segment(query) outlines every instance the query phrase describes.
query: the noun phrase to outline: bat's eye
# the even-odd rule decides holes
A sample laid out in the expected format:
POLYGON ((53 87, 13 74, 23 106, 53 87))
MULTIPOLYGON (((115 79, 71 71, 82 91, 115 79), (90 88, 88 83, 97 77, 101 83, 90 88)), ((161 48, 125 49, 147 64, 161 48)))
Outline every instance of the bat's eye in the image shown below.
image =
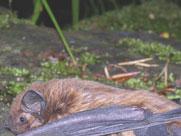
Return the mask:
POLYGON ((28 120, 24 117, 20 117, 19 119, 21 123, 26 123, 27 121, 28 120))

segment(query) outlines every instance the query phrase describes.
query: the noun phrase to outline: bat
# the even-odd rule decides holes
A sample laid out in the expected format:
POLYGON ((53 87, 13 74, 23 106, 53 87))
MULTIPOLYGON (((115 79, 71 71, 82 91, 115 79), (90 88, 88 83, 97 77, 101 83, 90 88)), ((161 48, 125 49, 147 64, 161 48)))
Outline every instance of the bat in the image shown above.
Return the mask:
POLYGON ((35 82, 30 85, 21 93, 15 98, 12 104, 10 109, 10 113, 8 121, 8 126, 11 131, 15 134, 19 134, 55 121, 74 113, 102 107, 111 105, 132 106, 136 106, 140 108, 147 109, 154 113, 162 113, 176 109, 181 107, 180 105, 173 102, 169 100, 164 97, 157 94, 142 90, 133 91, 133 90, 122 89, 102 84, 97 82, 72 78, 68 78, 66 79, 55 79, 45 82, 35 82))

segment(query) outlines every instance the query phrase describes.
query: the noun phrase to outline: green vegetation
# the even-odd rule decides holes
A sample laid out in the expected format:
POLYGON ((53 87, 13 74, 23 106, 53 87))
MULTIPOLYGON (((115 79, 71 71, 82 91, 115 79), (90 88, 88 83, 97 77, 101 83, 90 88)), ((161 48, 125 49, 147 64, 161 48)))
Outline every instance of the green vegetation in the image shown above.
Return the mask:
POLYGON ((167 98, 172 100, 175 99, 181 99, 181 89, 177 89, 173 95, 173 93, 169 93, 167 96, 167 98))
POLYGON ((11 75, 17 77, 25 77, 29 75, 30 75, 30 71, 29 71, 26 69, 22 68, 22 69, 10 67, 0 67, 0 74, 6 74, 11 75))
MULTIPOLYGON (((3 81, 1 81, 1 85, 4 87, 4 91, 0 91, 0 97, 10 95, 10 96, 14 96, 22 91, 27 85, 28 84, 38 80, 46 81, 55 78, 61 78, 69 76, 74 76, 72 77, 78 76, 82 76, 82 72, 83 72, 82 66, 86 64, 87 65, 92 65, 96 63, 97 63, 98 58, 99 57, 94 54, 92 54, 87 52, 86 52, 82 54, 80 58, 81 65, 74 65, 67 60, 61 61, 46 61, 42 62, 40 67, 38 71, 37 69, 37 72, 33 72, 27 69, 23 68, 9 67, 5 67, 1 66, 0 69, 0 75, 3 77, 8 77, 8 79, 6 78, 3 79, 3 81)), ((88 70, 86 67, 86 71, 88 72, 88 70)), ((85 73, 85 68, 84 71, 85 73)))
POLYGON ((80 6, 79 8, 80 4, 80 0, 72 0, 72 22, 73 26, 76 31, 76 28, 77 30, 76 25, 79 21, 79 10, 80 6), (74 26, 75 26, 76 27, 74 27, 74 26))
MULTIPOLYGON (((36 24, 39 18, 41 13, 43 10, 43 2, 45 2, 42 0, 37 0, 35 1, 34 2, 34 9, 32 17, 32 21, 35 25, 36 24)), ((79 0, 72 0, 72 22, 73 26, 78 23, 79 19, 79 8, 80 10, 79 6, 80 4, 79 0)), ((49 7, 49 5, 47 1, 45 0, 46 4, 47 3, 49 7)))
POLYGON ((57 78, 69 76, 76 76, 74 75, 80 76, 81 72, 81 68, 72 64, 70 64, 66 61, 58 61, 53 63, 51 62, 43 62, 41 65, 41 71, 38 75, 34 76, 34 80, 48 80, 53 78, 57 78))
POLYGON ((98 58, 99 57, 94 54, 92 54, 90 53, 86 52, 82 54, 80 58, 81 65, 74 65, 66 60, 62 61, 54 61, 56 62, 46 61, 41 63, 41 66, 38 72, 32 72, 29 70, 24 68, 6 67, 0 67, 0 75, 4 77, 5 77, 9 78, 5 80, 1 83, 5 88, 5 90, 1 92, 0 91, 0 96, 4 96, 11 95, 13 96, 21 92, 27 84, 32 82, 34 81, 41 80, 45 81, 49 80, 53 78, 60 78, 69 76, 73 76, 73 77, 82 75, 82 66, 86 64, 87 65, 92 65, 96 63, 97 63, 98 58))
MULTIPOLYGON (((73 65, 67 61, 55 61, 57 62, 46 61, 41 63, 41 66, 38 72, 32 72, 24 68, 4 67, 0 67, 0 75, 3 76, 7 76, 10 78, 8 79, 4 79, 0 84, 4 86, 5 90, 0 92, 0 97, 3 101, 8 96, 14 96, 22 91, 28 84, 38 80, 46 81, 51 79, 54 78, 61 78, 69 76, 73 76, 73 77, 77 76, 82 77, 83 71, 82 66, 83 65, 85 64, 89 65, 97 63, 97 58, 94 54, 86 53, 80 57, 82 65, 80 65, 79 67, 74 65, 73 65)), ((150 79, 145 81, 143 80, 144 74, 141 74, 140 77, 130 79, 123 84, 124 87, 128 88, 139 89, 150 90, 151 87, 155 86, 155 87, 157 91, 164 90, 166 87, 164 83, 163 79, 162 79, 155 81, 156 77, 150 78, 148 78, 150 79)), ((167 93, 167 97, 170 99, 176 99, 181 98, 181 90, 177 89, 174 93, 167 93)), ((106 78, 99 78, 98 80, 108 84, 115 85, 115 82, 110 81, 105 79, 106 78)), ((175 80, 175 79, 172 73, 169 76, 168 83, 172 84, 175 80)), ((94 76, 93 74, 89 75, 88 74, 88 69, 86 69, 87 75, 83 78, 90 79, 94 80, 94 76)), ((118 86, 122 86, 123 85, 117 84, 118 86)))
POLYGON ((43 9, 42 5, 41 0, 35 0, 34 3, 34 9, 32 17, 32 19, 31 19, 34 24, 36 24, 43 9))
POLYGON ((125 46, 125 47, 129 47, 128 49, 129 53, 133 53, 140 54, 147 57, 152 57, 157 56, 160 60, 164 60, 170 59, 172 63, 173 62, 179 64, 181 64, 181 51, 179 51, 175 49, 169 45, 165 45, 157 42, 145 42, 139 39, 131 38, 123 38, 125 39, 120 39, 119 44, 125 46))
POLYGON ((22 24, 20 23, 24 24, 26 23, 27 24, 31 24, 31 22, 27 20, 19 19, 18 19, 16 15, 10 12, 2 13, 4 12, 1 13, 0 11, 0 28, 9 28, 11 25, 16 24, 22 24))
MULTIPOLYGON (((156 82, 154 78, 153 78, 146 81, 143 80, 142 77, 138 77, 140 78, 132 78, 125 82, 124 85, 126 87, 128 87, 134 89, 139 89, 148 90, 153 89, 154 86, 155 91, 156 91, 161 94, 164 94, 165 90, 168 87, 166 86, 165 85, 163 80, 157 80, 156 82)), ((166 95, 168 99, 181 99, 181 89, 177 89, 173 92, 166 92, 166 95)), ((169 78, 169 80, 168 78, 170 84, 175 82, 175 80, 172 73, 170 73, 169 78)))
POLYGON ((25 82, 10 81, 9 82, 8 80, 7 89, 6 87, 7 91, 8 89, 7 94, 13 95, 13 96, 21 92, 21 90, 22 92, 25 87, 26 87, 27 83, 25 82))
POLYGON ((0 75, 4 77, 8 77, 8 79, 5 78, 2 82, 1 80, 1 85, 5 87, 3 88, 6 90, 2 90, 0 93, 0 96, 5 96, 9 94, 9 95, 13 95, 13 96, 17 94, 26 86, 29 79, 31 75, 29 70, 23 68, 7 67, 2 67, 1 65, 0 70, 0 75))
POLYGON ((70 48, 69 44, 66 39, 63 33, 63 32, 60 27, 51 9, 47 1, 48 0, 41 0, 42 4, 44 5, 45 9, 46 10, 54 25, 57 31, 59 36, 62 41, 67 52, 75 65, 77 64, 75 63, 77 63, 75 58, 70 48))
POLYGON ((139 78, 133 78, 129 79, 127 82, 126 81, 124 85, 130 88, 139 89, 143 89, 148 90, 152 83, 153 82, 150 82, 146 83, 139 78))
POLYGON ((82 53, 80 57, 80 61, 82 64, 86 64, 91 65, 96 64, 99 60, 99 56, 97 56, 94 54, 87 52, 83 53, 82 53))
POLYGON ((36 72, 32 72, 27 69, 22 68, 6 67, 0 67, 0 75, 3 76, 7 76, 10 78, 8 79, 3 79, 5 80, 1 81, 1 85, 4 86, 4 87, 6 91, 2 91, 0 92, 0 96, 15 95, 21 92, 27 85, 27 84, 37 80, 41 80, 45 81, 49 80, 53 78, 58 78, 68 76, 80 76, 81 74, 81 67, 76 66, 67 62, 68 61, 61 61, 53 62, 47 61, 49 62, 42 62, 39 71, 35 73, 36 72))
POLYGON ((126 6, 119 10, 108 12, 100 16, 96 16, 86 20, 81 21, 78 25, 79 30, 80 29, 87 30, 92 30, 90 29, 97 30, 103 30, 124 31, 143 31, 160 33, 164 32, 168 32, 171 36, 172 37, 181 38, 181 10, 179 6, 171 2, 167 2, 164 0, 150 0, 152 1, 147 1, 140 5, 130 5, 126 7, 126 6))
MULTIPOLYGON (((3 79, 5 80, 0 83, 4 86, 6 91, 1 91, 0 93, 0 97, 9 95, 14 96, 19 93, 30 83, 39 80, 45 81, 49 80, 53 78, 61 78, 69 76, 73 76, 73 77, 77 76, 81 77, 82 75, 82 67, 80 66, 78 67, 68 63, 65 61, 52 62, 48 61, 47 62, 43 62, 41 63, 41 67, 37 73, 31 72, 28 70, 23 68, 3 67, 0 68, 0 74, 3 75, 8 75, 9 79, 3 79)), ((157 91, 164 90, 166 87, 163 80, 161 78, 159 81, 155 81, 154 78, 150 79, 146 81, 143 80, 144 75, 142 73, 141 76, 137 78, 132 78, 127 81, 123 84, 124 87, 128 88, 139 89, 150 90, 151 87, 155 86, 155 87, 157 91)), ((181 90, 177 89, 174 93, 168 93, 167 96, 170 99, 176 99, 181 98, 181 90)), ((104 78, 100 78, 99 80, 105 83, 112 84, 110 85, 115 85, 115 83, 104 78)), ((172 73, 171 75, 170 73, 168 81, 170 83, 174 83, 175 79, 172 73)), ((87 61, 83 61, 83 64, 93 64, 96 62, 94 61, 89 61, 85 60, 87 61)), ((90 79, 94 79, 93 75, 89 75, 84 78, 90 79)), ((122 86, 121 85, 117 85, 120 86, 122 86)))
MULTIPOLYGON (((118 9, 104 14, 104 15, 93 17, 90 19, 84 20, 77 24, 79 20, 79 0, 72 0, 72 8, 73 22, 74 28, 79 29, 89 30, 91 29, 96 30, 100 29, 102 30, 125 31, 141 31, 154 32, 159 33, 166 32, 175 38, 181 38, 181 11, 180 7, 170 2, 165 2, 165 0, 156 0, 146 1, 142 4, 138 5, 130 5, 119 10, 115 0, 111 0, 111 3, 118 9)), ((99 57, 94 54, 87 52, 81 54, 79 60, 80 60, 79 65, 74 65, 68 61, 70 60, 51 62, 52 61, 42 62, 40 67, 37 72, 33 72, 27 69, 22 68, 6 67, 0 67, 0 74, 3 78, 0 87, 3 86, 5 89, 5 91, 0 91, 0 97, 9 95, 13 96, 21 92, 27 84, 32 82, 36 80, 49 80, 53 78, 58 78, 70 76, 82 76, 82 74, 85 74, 85 69, 88 71, 86 65, 93 65, 99 62, 99 57), (10 77, 7 79, 3 79, 7 76, 10 77), (85 66, 86 68, 82 68, 85 66)), ((118 46, 124 46, 128 50, 130 54, 140 54, 146 57, 152 57, 156 56, 160 60, 165 61, 169 59, 174 63, 181 64, 181 52, 173 48, 169 45, 165 45, 157 42, 149 42, 143 41, 139 39, 129 38, 124 38, 119 41, 118 46)), ((54 24, 57 31, 64 44, 66 49, 70 56, 72 60, 72 62, 76 63, 76 60, 72 53, 60 27, 56 20, 56 19, 51 10, 47 0, 36 0, 35 2, 34 13, 32 17, 32 22, 35 24, 37 21, 42 10, 43 6, 54 24)), ((143 81, 142 76, 137 78, 133 78, 125 82, 124 86, 129 88, 149 90, 151 87, 155 86, 158 91, 162 90, 166 87, 162 79, 156 82, 154 78, 147 81, 143 81)), ((0 14, 0 28, 7 28, 11 26, 11 24, 25 23, 29 21, 21 20, 17 19, 16 15, 10 12, 6 13, 0 14)), ((96 1, 90 0, 89 4, 97 10, 97 14, 105 12, 103 0, 99 1, 100 9, 97 9, 96 1)), ((174 93, 168 93, 167 96, 170 99, 176 99, 181 98, 181 90, 177 89, 174 93)), ((171 73, 169 76, 169 83, 173 83, 175 79, 171 73)), ((93 79, 93 75, 89 75, 84 77, 93 79)), ((108 83, 113 83, 105 79, 99 79, 108 83)))

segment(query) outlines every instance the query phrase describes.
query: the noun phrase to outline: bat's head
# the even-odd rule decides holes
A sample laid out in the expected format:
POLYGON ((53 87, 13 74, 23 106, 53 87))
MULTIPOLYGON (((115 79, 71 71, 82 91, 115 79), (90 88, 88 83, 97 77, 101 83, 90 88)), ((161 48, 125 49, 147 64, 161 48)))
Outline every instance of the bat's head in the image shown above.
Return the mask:
POLYGON ((37 90, 28 90, 24 92, 23 92, 16 97, 13 102, 10 109, 9 117, 7 123, 7 128, 12 132, 15 134, 19 134, 29 130, 33 128, 39 127, 39 126, 43 125, 44 122, 43 115, 46 108, 46 101, 45 101, 43 96, 41 92, 37 90))

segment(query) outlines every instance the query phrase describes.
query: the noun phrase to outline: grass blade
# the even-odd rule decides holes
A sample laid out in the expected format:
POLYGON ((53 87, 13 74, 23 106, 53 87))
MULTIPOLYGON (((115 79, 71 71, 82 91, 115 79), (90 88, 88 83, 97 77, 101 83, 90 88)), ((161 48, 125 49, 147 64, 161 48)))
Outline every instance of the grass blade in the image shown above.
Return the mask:
POLYGON ((74 29, 76 29, 76 24, 78 23, 79 19, 79 8, 80 0, 72 0, 72 21, 74 29))
POLYGON ((66 50, 70 56, 74 64, 77 64, 75 57, 73 55, 69 45, 63 33, 63 32, 60 27, 54 15, 53 14, 53 13, 47 1, 48 0, 41 0, 45 8, 45 10, 46 10, 54 25, 60 37, 61 38, 64 45, 66 49, 66 50))
POLYGON ((34 9, 32 17, 32 19, 31 19, 34 24, 36 24, 41 12, 42 12, 42 5, 41 0, 35 0, 34 3, 34 9))

